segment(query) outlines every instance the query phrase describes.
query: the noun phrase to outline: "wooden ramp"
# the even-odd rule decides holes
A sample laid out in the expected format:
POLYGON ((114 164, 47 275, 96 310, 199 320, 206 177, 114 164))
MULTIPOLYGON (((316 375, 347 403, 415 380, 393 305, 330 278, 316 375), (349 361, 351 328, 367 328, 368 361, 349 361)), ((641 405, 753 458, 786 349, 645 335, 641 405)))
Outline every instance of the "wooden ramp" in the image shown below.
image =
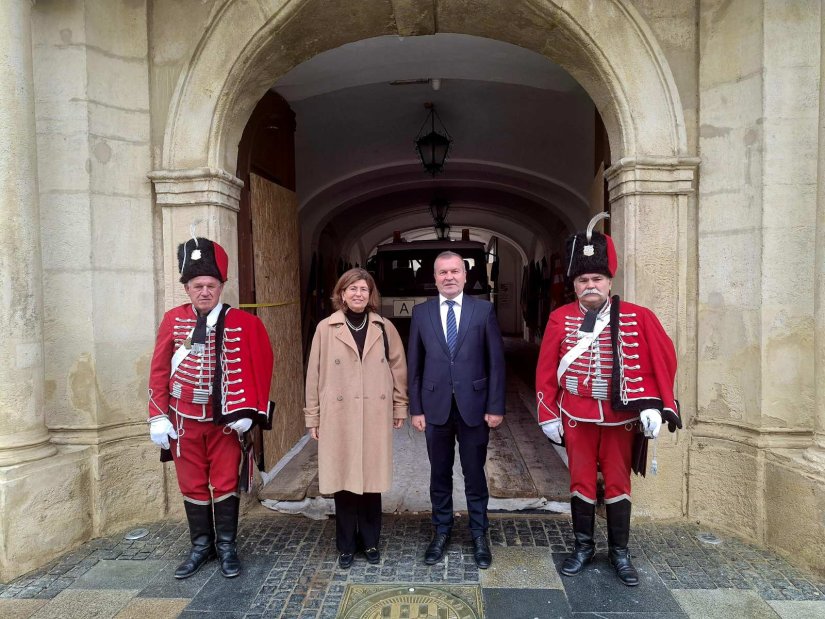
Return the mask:
POLYGON ((269 483, 264 486, 258 495, 260 500, 293 501, 300 501, 307 497, 317 496, 318 492, 318 452, 317 441, 309 440, 301 451, 290 460, 269 483), (309 492, 313 487, 316 494, 309 492))

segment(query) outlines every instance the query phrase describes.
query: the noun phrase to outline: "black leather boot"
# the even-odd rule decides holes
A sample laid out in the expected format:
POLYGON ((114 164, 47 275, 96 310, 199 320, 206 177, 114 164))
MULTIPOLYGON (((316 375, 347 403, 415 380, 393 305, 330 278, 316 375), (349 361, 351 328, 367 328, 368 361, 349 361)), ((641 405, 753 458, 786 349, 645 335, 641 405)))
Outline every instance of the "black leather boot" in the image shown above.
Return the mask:
POLYGON ((628 586, 636 586, 639 582, 637 570, 632 564, 627 546, 629 537, 629 530, 631 510, 631 504, 629 500, 623 499, 606 505, 609 553, 609 560, 621 582, 628 586))
POLYGON ((575 540, 573 553, 564 560, 561 570, 563 575, 572 576, 578 575, 592 559, 595 553, 594 533, 595 513, 595 505, 587 502, 574 495, 571 499, 571 513, 575 540))
POLYGON ((192 545, 189 556, 177 568, 173 576, 178 579, 183 579, 193 575, 207 562, 215 557, 213 520, 211 504, 201 505, 192 503, 188 501, 184 501, 192 545))
POLYGON ((216 542, 215 544, 222 574, 228 578, 238 576, 241 570, 241 564, 237 554, 236 542, 240 499, 235 496, 230 496, 214 503, 216 542))

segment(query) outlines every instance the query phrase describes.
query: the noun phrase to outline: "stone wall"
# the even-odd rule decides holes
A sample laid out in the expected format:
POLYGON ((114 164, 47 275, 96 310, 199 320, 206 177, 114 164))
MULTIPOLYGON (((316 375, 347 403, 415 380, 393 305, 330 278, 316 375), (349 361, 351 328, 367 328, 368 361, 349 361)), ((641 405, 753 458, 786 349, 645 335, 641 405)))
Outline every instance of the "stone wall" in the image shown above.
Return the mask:
POLYGON ((700 4, 699 37, 701 44, 699 68, 700 108, 699 152, 702 162, 699 196, 698 410, 690 453, 689 515, 764 542, 784 541, 776 547, 824 570, 822 519, 807 519, 814 510, 804 505, 821 504, 825 490, 822 474, 791 463, 810 443, 815 421, 814 332, 816 197, 820 99, 821 3, 817 1, 706 1, 700 4), (797 510, 789 509, 780 479, 805 486, 797 510), (781 531, 797 531, 795 542, 781 531))
POLYGON ((148 74, 147 5, 144 1, 77 0, 70 2, 39 2, 32 8, 31 21, 38 175, 43 297, 44 419, 57 454, 15 467, 0 469, 5 541, 0 558, 0 578, 12 577, 91 537, 164 516, 167 497, 158 453, 146 437, 146 383, 155 327, 153 307, 155 298, 151 186, 145 174, 151 167, 148 74))

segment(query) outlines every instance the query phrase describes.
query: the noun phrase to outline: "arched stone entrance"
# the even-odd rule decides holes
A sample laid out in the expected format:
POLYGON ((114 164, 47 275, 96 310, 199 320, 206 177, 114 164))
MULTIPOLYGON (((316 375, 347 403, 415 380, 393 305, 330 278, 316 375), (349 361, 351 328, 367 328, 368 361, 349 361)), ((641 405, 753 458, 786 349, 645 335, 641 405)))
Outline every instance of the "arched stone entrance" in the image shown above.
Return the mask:
MULTIPOLYGON (((182 301, 169 256, 195 217, 208 221, 206 233, 225 245, 231 256, 237 255, 236 215, 240 182, 228 171, 236 169, 236 146, 256 102, 281 75, 314 55, 350 42, 385 35, 412 36, 451 32, 501 40, 536 51, 565 68, 589 93, 604 121, 617 163, 606 172, 614 217, 612 231, 622 258, 616 288, 630 299, 654 308, 676 341, 680 353, 679 394, 686 412, 695 408, 694 314, 695 228, 693 224, 693 184, 698 160, 689 156, 682 107, 670 69, 653 35, 631 3, 623 0, 604 1, 595 12, 585 3, 520 0, 504 3, 493 0, 366 0, 332 6, 317 0, 259 2, 253 10, 244 0, 226 0, 214 13, 179 80, 170 104, 162 150, 162 169, 152 173, 158 205, 162 207, 162 239, 166 306, 182 301)), ((665 483, 637 485, 643 509, 664 517, 684 514, 684 441, 666 437, 659 453, 665 483)), ((229 290, 227 301, 237 302, 237 290, 229 290)))

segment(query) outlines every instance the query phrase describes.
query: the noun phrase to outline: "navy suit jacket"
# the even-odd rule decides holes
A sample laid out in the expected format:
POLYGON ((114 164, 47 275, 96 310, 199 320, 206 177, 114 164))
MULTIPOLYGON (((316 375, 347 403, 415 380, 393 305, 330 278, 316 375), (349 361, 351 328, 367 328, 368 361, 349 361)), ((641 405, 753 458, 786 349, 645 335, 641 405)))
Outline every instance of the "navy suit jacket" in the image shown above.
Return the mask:
POLYGON ((427 422, 440 425, 448 422, 453 392, 461 417, 468 426, 482 425, 486 413, 503 415, 505 411, 505 365, 502 340, 493 306, 490 302, 476 299, 465 294, 463 297, 455 356, 451 358, 442 326, 439 308, 439 297, 413 307, 408 350, 409 401, 411 414, 424 414, 427 422))

